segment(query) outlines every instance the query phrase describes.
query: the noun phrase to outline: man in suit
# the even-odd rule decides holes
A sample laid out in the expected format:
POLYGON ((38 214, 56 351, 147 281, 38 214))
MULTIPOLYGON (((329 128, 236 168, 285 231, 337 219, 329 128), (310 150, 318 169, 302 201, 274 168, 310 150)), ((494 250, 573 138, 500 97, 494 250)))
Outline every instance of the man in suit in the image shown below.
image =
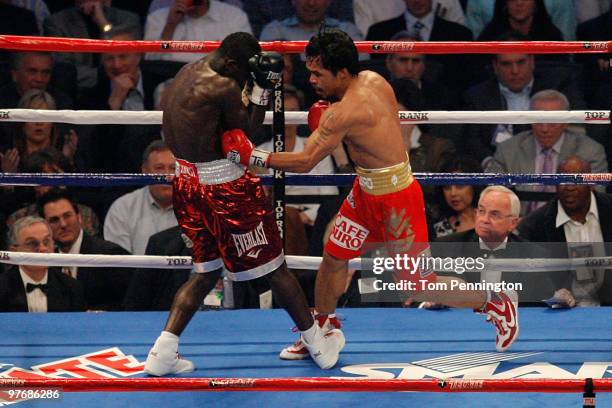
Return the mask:
MULTIPOLYGON (((433 9, 433 0, 405 0, 406 8, 404 13, 394 18, 374 24, 369 29, 366 37, 367 41, 388 41, 398 32, 405 30, 413 37, 423 41, 473 41, 472 32, 465 26, 446 20, 435 13, 433 9)), ((437 62, 444 66, 444 74, 442 78, 446 85, 455 88, 459 88, 473 81, 468 57, 459 55, 430 55, 429 60, 437 62)), ((385 54, 373 54, 372 58, 380 58, 385 54)))
MULTIPOLYGON (((607 243, 612 242, 612 195, 595 192, 590 185, 558 185, 557 196, 545 205, 521 220, 518 229, 520 235, 531 241, 554 243, 564 243, 560 245, 553 245, 558 258, 605 256, 612 254, 612 249, 607 243)), ((598 306, 602 302, 608 303, 612 300, 610 294, 609 282, 606 282, 604 270, 599 269, 578 268, 570 272, 561 289, 555 296, 563 300, 570 306, 598 306)), ((558 173, 591 173, 591 167, 588 162, 577 156, 569 156, 558 168, 558 173)))
MULTIPOLYGON (((113 243, 88 234, 83 231, 82 222, 77 204, 73 196, 65 190, 54 189, 41 196, 37 203, 38 211, 51 227, 53 239, 60 253, 78 254, 130 255, 125 249, 113 243)), ((128 269, 92 267, 90 268, 64 267, 63 272, 76 279, 83 286, 88 309, 93 310, 121 310, 124 296, 132 273, 128 269)))
MULTIPOLYGON (((85 89, 79 104, 81 109, 96 110, 125 110, 132 111, 153 110, 155 106, 154 100, 155 88, 167 78, 157 73, 144 70, 140 67, 142 55, 138 53, 119 52, 121 53, 104 53, 101 57, 101 67, 96 87, 85 89)), ((143 151, 152 141, 160 138, 160 127, 156 125, 98 125, 95 129, 93 134, 87 136, 83 149, 91 160, 93 170, 99 170, 105 172, 138 172, 143 151)), ((109 39, 116 40, 130 41, 141 39, 137 31, 121 31, 112 35, 109 39)))
MULTIPOLYGON (((107 38, 113 33, 122 30, 129 30, 142 32, 139 16, 133 13, 110 7, 111 0, 74 0, 75 7, 65 9, 53 14, 44 21, 44 35, 52 37, 83 38, 98 39, 107 38)), ((59 61, 71 62, 77 69, 79 89, 94 86, 97 79, 97 70, 99 54, 91 53, 59 53, 55 55, 59 61)))
MULTIPOLYGON (((555 173, 559 163, 565 161, 569 156, 574 155, 585 158, 595 172, 601 173, 609 171, 604 147, 587 136, 567 131, 568 125, 563 123, 556 124, 546 123, 532 124, 532 129, 514 136, 498 145, 494 156, 485 169, 486 172, 501 173, 555 173)), ((563 94, 555 90, 544 90, 535 94, 531 99, 530 110, 557 111, 565 111, 569 109, 569 102, 563 94)), ((525 191, 555 191, 545 186, 520 186, 516 188, 525 191)), ((529 204, 524 210, 535 209, 533 204, 529 204)))
MULTIPOLYGON (((432 255, 441 257, 502 258, 542 258, 548 255, 544 248, 539 247, 512 233, 518 223, 519 219, 520 203, 517 195, 506 187, 498 186, 491 186, 484 189, 479 198, 474 229, 445 236, 437 239, 432 245, 432 255)), ((520 305, 540 305, 542 300, 552 296, 556 288, 560 287, 561 282, 555 280, 556 276, 550 273, 501 272, 484 270, 479 273, 467 273, 463 276, 469 281, 505 282, 522 283, 522 289, 519 293, 520 305)))
MULTIPOLYGON (((14 265, 0 275, 0 312, 52 312, 85 311, 85 302, 81 285, 74 279, 62 273, 58 268, 43 266, 21 265, 14 265)), ((39 253, 53 253, 53 242, 51 229, 45 220, 39 217, 27 216, 17 221, 10 232, 10 249, 13 251, 39 253)))
MULTIPOLYGON (((468 89, 464 94, 464 109, 481 111, 502 110, 516 111, 529 109, 530 97, 540 91, 547 89, 554 89, 561 92, 568 98, 571 109, 585 109, 586 105, 582 93, 578 87, 574 72, 567 67, 561 67, 542 69, 536 69, 533 55, 525 54, 497 54, 492 57, 492 66, 495 76, 488 79, 468 89)), ((496 145, 529 128, 523 125, 489 124, 465 125, 465 151, 479 160, 484 168, 493 155, 496 145)))

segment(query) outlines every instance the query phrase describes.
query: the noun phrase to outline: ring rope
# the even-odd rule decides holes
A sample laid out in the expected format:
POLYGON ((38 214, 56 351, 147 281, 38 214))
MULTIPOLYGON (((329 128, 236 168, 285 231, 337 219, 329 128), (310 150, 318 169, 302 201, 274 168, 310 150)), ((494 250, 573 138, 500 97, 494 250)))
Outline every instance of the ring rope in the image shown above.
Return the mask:
MULTIPOLYGON (((19 265, 96 267, 118 267, 164 269, 191 269, 193 265, 192 258, 188 256, 164 256, 130 255, 73 254, 16 252, 10 251, 0 251, 0 263, 19 265)), ((612 267, 612 256, 563 259, 563 258, 552 259, 546 258, 496 259, 485 259, 486 271, 511 272, 515 271, 526 272, 544 272, 572 270, 578 268, 605 269, 612 267)), ((286 257, 288 267, 294 269, 318 270, 322 260, 321 257, 287 255, 286 257)), ((373 260, 369 258, 356 258, 349 261, 349 268, 362 270, 371 268, 373 260)), ((454 268, 435 268, 435 272, 455 272, 454 268)))
MULTIPOLYGON (((591 111, 578 110, 576 111, 416 111, 399 111, 398 116, 402 124, 496 124, 500 123, 513 124, 556 123, 610 124, 611 115, 609 110, 591 111)), ((99 124, 150 125, 158 125, 162 123, 163 111, 126 111, 92 110, 49 110, 27 109, 0 109, 0 122, 52 122, 88 125, 99 124)), ((285 124, 298 125, 307 123, 307 112, 285 112, 285 124)), ((273 112, 267 111, 263 124, 272 124, 273 112)))
MULTIPOLYGON (((354 41, 358 52, 371 54, 408 52, 430 54, 482 54, 519 53, 542 54, 577 53, 607 53, 612 51, 612 41, 509 41, 505 42, 495 41, 488 42, 478 41, 463 42, 453 41, 427 42, 381 41, 354 41)), ((126 41, 30 36, 0 35, 0 48, 9 50, 32 51, 76 52, 138 52, 171 53, 206 53, 214 51, 220 46, 220 41, 126 41)), ((303 53, 308 41, 271 41, 273 42, 259 42, 263 50, 287 53, 303 53)))
POLYGON ((297 377, 293 378, 152 378, 82 379, 78 378, 64 379, 57 378, 39 379, 0 379, 0 387, 41 388, 58 388, 65 392, 94 392, 98 391, 127 392, 143 391, 148 392, 221 391, 300 391, 381 392, 486 392, 527 392, 568 393, 583 392, 588 383, 592 382, 594 392, 612 392, 612 379, 458 379, 400 379, 334 378, 316 377, 304 378, 297 377))
MULTIPOLYGON (((421 185, 488 185, 492 184, 505 185, 552 185, 569 184, 602 185, 612 184, 612 173, 586 173, 552 174, 518 173, 514 174, 496 173, 426 173, 418 172, 413 174, 421 185)), ((169 183, 173 176, 166 174, 105 173, 0 173, 0 185, 25 186, 72 186, 91 187, 114 186, 139 186, 169 183)), ((353 183, 356 174, 287 174, 286 179, 286 185, 303 186, 345 186, 353 183)), ((274 175, 261 175, 263 185, 273 185, 274 175)))

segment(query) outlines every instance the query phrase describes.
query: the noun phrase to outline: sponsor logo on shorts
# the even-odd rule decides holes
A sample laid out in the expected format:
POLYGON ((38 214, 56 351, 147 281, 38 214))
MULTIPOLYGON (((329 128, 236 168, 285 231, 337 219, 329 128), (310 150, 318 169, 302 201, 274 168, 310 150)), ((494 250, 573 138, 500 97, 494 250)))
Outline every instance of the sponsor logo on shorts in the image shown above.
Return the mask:
POLYGON ((362 247, 365 240, 369 234, 369 230, 357 223, 341 215, 338 215, 335 220, 335 224, 330 236, 330 240, 337 245, 348 250, 358 250, 362 247))
POLYGON ((186 234, 182 233, 181 232, 181 237, 187 248, 193 248, 194 245, 193 242, 186 234))
POLYGON ((175 172, 177 176, 181 174, 184 174, 190 177, 196 177, 196 173, 194 169, 191 167, 183 164, 179 162, 177 162, 177 164, 175 172))
POLYGON ((371 190, 374 188, 374 184, 372 179, 368 177, 359 176, 359 185, 364 188, 370 190, 371 190))
POLYGON ((0 111, 0 120, 9 119, 10 119, 10 112, 8 111, 0 111))
POLYGON ((263 248, 255 249, 253 248, 264 245, 268 245, 268 240, 265 233, 263 222, 260 222, 256 228, 244 234, 231 234, 235 244, 238 253, 238 257, 240 257, 244 254, 249 257, 256 259, 263 248))

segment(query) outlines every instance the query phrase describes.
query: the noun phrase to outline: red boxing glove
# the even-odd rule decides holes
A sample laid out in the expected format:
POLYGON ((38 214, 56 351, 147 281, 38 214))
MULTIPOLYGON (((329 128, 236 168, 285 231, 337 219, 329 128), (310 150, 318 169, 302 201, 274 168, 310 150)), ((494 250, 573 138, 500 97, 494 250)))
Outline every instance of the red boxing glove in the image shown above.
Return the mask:
POLYGON ((309 110, 308 115, 308 125, 311 131, 315 131, 318 128, 321 117, 325 110, 329 108, 330 104, 329 102, 323 100, 319 100, 313 104, 309 110))
POLYGON ((255 148, 253 144, 248 138, 242 129, 233 129, 223 133, 221 143, 222 141, 222 150, 227 159, 235 163, 247 166, 254 166, 266 168, 268 167, 270 156, 270 152, 255 148))

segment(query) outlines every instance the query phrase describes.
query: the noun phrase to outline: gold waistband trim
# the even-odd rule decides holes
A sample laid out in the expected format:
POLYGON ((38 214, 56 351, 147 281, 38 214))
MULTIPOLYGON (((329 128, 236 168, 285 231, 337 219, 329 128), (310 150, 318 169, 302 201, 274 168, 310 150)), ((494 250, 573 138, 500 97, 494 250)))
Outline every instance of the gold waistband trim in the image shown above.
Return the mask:
POLYGON ((374 195, 382 195, 400 191, 408 187, 414 179, 409 161, 406 161, 389 167, 374 169, 367 169, 356 166, 356 171, 359 177, 359 185, 364 192, 374 195))

